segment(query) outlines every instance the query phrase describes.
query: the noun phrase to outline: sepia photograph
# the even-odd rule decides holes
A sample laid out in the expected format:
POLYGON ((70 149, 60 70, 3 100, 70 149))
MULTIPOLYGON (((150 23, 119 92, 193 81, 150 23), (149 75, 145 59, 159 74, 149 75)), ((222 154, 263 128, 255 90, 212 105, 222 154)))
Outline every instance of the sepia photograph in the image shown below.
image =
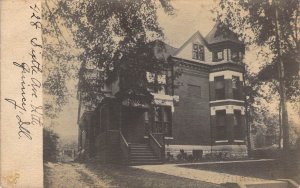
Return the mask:
POLYGON ((43 113, 43 131, 42 148, 43 184, 45 188, 121 187, 138 188, 272 188, 300 188, 300 182, 300 35, 300 0, 113 0, 42 0, 40 9, 32 8, 36 13, 40 11, 41 25, 43 77, 42 83, 43 113))

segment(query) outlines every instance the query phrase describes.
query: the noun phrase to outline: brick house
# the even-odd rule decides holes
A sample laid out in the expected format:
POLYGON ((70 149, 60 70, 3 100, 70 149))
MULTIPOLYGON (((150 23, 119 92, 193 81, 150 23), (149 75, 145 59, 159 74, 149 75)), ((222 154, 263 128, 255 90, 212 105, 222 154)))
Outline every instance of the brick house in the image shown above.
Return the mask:
POLYGON ((217 23, 205 38, 198 31, 194 34, 178 49, 172 47, 166 44, 161 49, 157 44, 153 48, 158 58, 163 58, 174 66, 167 70, 165 74, 159 75, 147 74, 148 82, 155 82, 160 85, 159 89, 149 87, 147 92, 142 91, 122 90, 122 79, 117 80, 103 88, 107 95, 95 110, 91 112, 84 112, 81 116, 79 123, 79 149, 88 157, 107 162, 113 162, 122 161, 128 164, 161 163, 168 156, 175 156, 182 150, 189 154, 202 150, 204 155, 212 153, 225 153, 233 157, 242 157, 247 155, 245 141, 245 120, 243 88, 243 76, 244 68, 242 61, 245 51, 245 46, 234 33, 217 23), (174 70, 181 70, 180 77, 173 78, 174 70), (128 93, 127 97, 118 97, 121 92, 128 93), (150 95, 152 99, 147 101, 150 95), (131 97, 133 93, 135 97, 131 97))

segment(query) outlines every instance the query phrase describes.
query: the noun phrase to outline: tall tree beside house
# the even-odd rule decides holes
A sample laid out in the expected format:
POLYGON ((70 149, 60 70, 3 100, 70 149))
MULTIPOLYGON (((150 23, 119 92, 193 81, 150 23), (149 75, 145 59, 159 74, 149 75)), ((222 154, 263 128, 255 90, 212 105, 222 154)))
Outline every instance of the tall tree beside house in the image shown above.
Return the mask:
POLYGON ((276 80, 279 84, 279 92, 282 116, 283 138, 283 148, 289 150, 289 131, 287 107, 287 100, 291 100, 296 101, 299 97, 299 70, 300 58, 299 54, 300 49, 299 32, 300 32, 299 21, 300 4, 299 0, 247 0, 240 1, 224 0, 220 0, 218 12, 218 19, 222 20, 227 25, 234 30, 238 30, 242 37, 250 43, 261 46, 268 47, 269 51, 264 54, 265 56, 269 56, 270 51, 273 57, 261 70, 258 75, 258 78, 262 81, 267 81, 276 80))
MULTIPOLYGON (((146 72, 159 73, 168 67, 163 61, 156 58, 149 44, 155 40, 163 38, 163 33, 157 21, 157 10, 162 7, 167 14, 171 14, 173 9, 168 0, 145 0, 141 1, 137 0, 80 0, 76 1, 52 0, 45 0, 43 6, 43 14, 45 21, 43 33, 45 43, 44 47, 45 51, 44 56, 48 63, 46 74, 46 79, 44 85, 46 91, 51 95, 55 96, 57 104, 65 104, 69 95, 66 80, 68 79, 79 80, 78 85, 78 95, 85 105, 92 107, 100 101, 103 95, 102 89, 107 81, 117 79, 117 75, 122 74, 123 78, 126 78, 127 83, 136 83, 129 86, 137 90, 143 90, 147 87, 146 76, 146 72)), ((51 111, 57 109, 49 104, 45 110, 51 111)), ((60 109, 61 105, 56 108, 60 109)))

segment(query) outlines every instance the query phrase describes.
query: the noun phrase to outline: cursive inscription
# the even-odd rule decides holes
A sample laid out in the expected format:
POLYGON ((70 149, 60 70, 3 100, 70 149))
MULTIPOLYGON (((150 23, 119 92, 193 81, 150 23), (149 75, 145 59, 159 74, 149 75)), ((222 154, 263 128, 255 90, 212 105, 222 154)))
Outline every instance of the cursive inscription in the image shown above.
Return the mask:
MULTIPOLYGON (((19 79, 20 81, 18 95, 14 98, 8 97, 4 100, 9 103, 16 112, 15 116, 18 129, 18 133, 19 139, 24 138, 32 140, 31 129, 35 126, 42 126, 43 124, 42 119, 43 113, 42 105, 37 105, 39 97, 41 99, 42 89, 42 80, 41 82, 42 67, 40 62, 42 50, 42 40, 35 36, 34 36, 29 39, 30 48, 29 53, 30 60, 25 63, 22 59, 22 63, 16 62, 18 61, 12 63, 12 68, 20 70, 20 75, 19 79)), ((40 8, 36 5, 34 5, 29 7, 32 12, 30 19, 30 24, 34 30, 38 30, 37 36, 40 34, 42 26, 41 23, 40 11, 40 8)))

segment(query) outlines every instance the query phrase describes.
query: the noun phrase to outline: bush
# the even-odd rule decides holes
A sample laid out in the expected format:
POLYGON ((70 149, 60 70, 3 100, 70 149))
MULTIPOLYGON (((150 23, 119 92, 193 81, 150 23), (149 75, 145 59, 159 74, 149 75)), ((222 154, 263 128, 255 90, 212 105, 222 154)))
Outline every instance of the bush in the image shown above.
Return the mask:
POLYGON ((58 144, 59 136, 50 129, 48 128, 43 128, 43 158, 44 162, 55 162, 57 161, 58 151, 58 144))
POLYGON ((177 158, 179 161, 183 160, 187 160, 187 153, 185 153, 183 149, 181 149, 179 155, 178 153, 177 158))
POLYGON ((194 161, 194 156, 192 155, 188 155, 187 158, 188 161, 190 162, 194 161))

